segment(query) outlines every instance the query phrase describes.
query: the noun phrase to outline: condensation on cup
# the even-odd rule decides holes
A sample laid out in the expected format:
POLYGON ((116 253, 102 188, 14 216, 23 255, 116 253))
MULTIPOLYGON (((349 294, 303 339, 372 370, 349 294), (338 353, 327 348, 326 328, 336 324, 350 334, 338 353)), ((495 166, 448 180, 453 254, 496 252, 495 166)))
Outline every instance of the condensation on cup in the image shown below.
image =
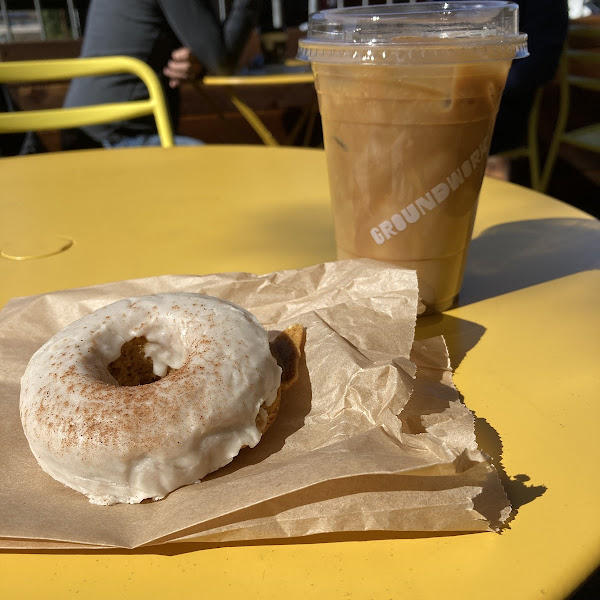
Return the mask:
POLYGON ((452 2, 428 2, 326 10, 311 15, 306 39, 300 42, 298 58, 311 62, 319 100, 332 201, 338 258, 368 257, 417 270, 421 298, 430 313, 450 309, 458 299, 492 132, 507 74, 513 59, 527 56, 527 36, 518 32, 518 5, 507 2, 452 2))

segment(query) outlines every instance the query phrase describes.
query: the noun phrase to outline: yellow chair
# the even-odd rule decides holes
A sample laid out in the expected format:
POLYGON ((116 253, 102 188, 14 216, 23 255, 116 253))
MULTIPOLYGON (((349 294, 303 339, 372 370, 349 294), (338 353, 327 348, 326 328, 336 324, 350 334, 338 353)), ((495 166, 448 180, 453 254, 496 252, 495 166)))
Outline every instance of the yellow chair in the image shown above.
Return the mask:
POLYGON ((78 127, 135 118, 151 114, 154 115, 162 147, 173 147, 173 137, 164 94, 155 72, 146 64, 140 60, 125 56, 110 56, 106 57, 0 62, 0 83, 16 83, 42 81, 54 81, 89 76, 100 76, 127 72, 137 75, 145 84, 149 93, 149 98, 145 100, 103 104, 81 107, 23 111, 7 113, 0 113, 0 133, 13 133, 27 131, 49 130, 78 127))
POLYGON ((600 152, 600 121, 574 130, 566 131, 570 111, 571 87, 600 92, 600 26, 572 26, 569 36, 569 43, 573 44, 576 40, 588 40, 590 48, 586 49, 565 49, 559 65, 559 110, 556 124, 541 177, 540 191, 545 191, 549 185, 552 172, 556 162, 561 144, 568 144, 589 151, 600 152))
POLYGON ((541 191, 541 179, 539 149, 538 136, 538 126, 539 122, 541 105, 544 91, 544 87, 539 87, 536 91, 531 109, 528 117, 527 132, 527 142, 526 146, 504 151, 496 155, 510 160, 518 158, 527 158, 529 162, 530 180, 530 184, 531 188, 537 191, 541 191))
MULTIPOLYGON (((278 142, 253 109, 241 99, 237 90, 241 87, 262 86, 279 86, 299 84, 312 84, 314 80, 311 71, 297 72, 257 75, 211 76, 207 76, 200 82, 196 82, 196 87, 210 103, 210 98, 205 92, 205 88, 212 87, 223 87, 232 103, 260 138, 266 146, 279 146, 278 142)), ((305 136, 304 145, 308 144, 308 135, 313 129, 318 110, 316 103, 306 106, 289 137, 290 142, 294 140, 305 123, 307 135, 305 136)), ((221 115, 221 110, 211 102, 221 115)))

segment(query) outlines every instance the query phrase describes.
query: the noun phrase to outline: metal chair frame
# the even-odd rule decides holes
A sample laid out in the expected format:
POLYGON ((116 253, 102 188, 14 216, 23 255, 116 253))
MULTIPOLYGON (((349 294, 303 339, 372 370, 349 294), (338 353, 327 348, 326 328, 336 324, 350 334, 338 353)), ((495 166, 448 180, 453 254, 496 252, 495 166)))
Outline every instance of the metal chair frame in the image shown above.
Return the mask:
POLYGON ((71 79, 75 77, 100 76, 127 72, 135 74, 143 81, 149 92, 149 99, 126 102, 99 104, 90 106, 13 112, 0 114, 0 133, 11 133, 27 131, 38 131, 71 128, 136 118, 150 114, 154 115, 162 147, 173 147, 173 135, 164 94, 157 76, 149 66, 140 60, 126 56, 102 57, 10 62, 0 63, 0 83, 22 83, 71 79))
MULTIPOLYGON (((600 73, 600 52, 592 50, 584 50, 566 49, 563 53, 559 66, 558 76, 559 84, 559 110, 555 128, 541 176, 540 190, 545 191, 549 185, 553 170, 557 159, 561 144, 569 144, 582 149, 594 152, 600 152, 600 122, 576 129, 567 131, 568 120, 571 107, 571 88, 574 87, 591 91, 600 92, 600 77, 584 76, 574 74, 571 66, 578 65, 596 67, 600 73)), ((588 34, 600 40, 600 34, 597 27, 588 34)), ((578 31, 578 35, 586 35, 586 31, 578 31)))

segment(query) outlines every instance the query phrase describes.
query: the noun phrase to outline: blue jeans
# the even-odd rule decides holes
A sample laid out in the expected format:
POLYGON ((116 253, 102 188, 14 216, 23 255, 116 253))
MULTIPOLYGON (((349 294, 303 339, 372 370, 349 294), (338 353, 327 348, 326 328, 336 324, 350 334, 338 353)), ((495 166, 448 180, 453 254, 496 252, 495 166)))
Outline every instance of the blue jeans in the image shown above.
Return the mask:
MULTIPOLYGON (((159 134, 141 134, 139 135, 123 137, 117 142, 112 143, 107 141, 103 141, 102 144, 104 148, 119 148, 145 146, 161 146, 159 134)), ((203 145, 205 142, 186 136, 175 135, 174 138, 174 146, 188 146, 203 145)))

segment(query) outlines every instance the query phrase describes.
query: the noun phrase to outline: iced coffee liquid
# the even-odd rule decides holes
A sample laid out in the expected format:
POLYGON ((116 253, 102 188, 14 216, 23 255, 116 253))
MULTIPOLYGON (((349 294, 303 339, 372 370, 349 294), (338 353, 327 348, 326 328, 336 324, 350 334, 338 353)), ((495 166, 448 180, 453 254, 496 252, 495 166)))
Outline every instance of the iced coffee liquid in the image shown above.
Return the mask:
POLYGON ((510 60, 462 64, 391 66, 313 64, 322 120, 339 258, 365 257, 382 260, 417 270, 421 297, 431 310, 445 310, 452 305, 460 288, 492 131, 510 60))

